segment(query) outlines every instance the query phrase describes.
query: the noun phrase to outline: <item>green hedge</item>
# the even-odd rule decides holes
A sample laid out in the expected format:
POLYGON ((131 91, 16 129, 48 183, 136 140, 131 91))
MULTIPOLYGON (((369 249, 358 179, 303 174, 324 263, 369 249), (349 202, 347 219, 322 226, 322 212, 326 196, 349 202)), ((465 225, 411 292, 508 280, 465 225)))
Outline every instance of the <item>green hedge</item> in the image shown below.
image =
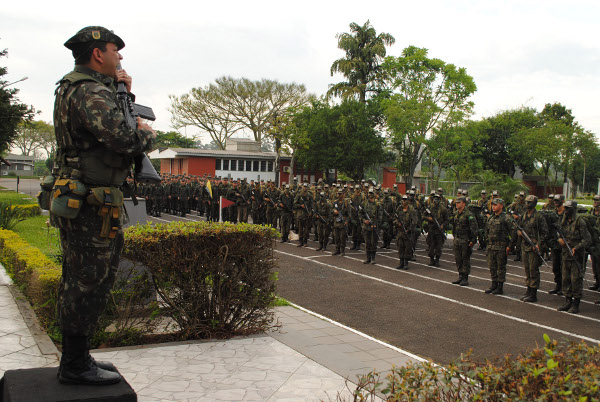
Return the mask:
POLYGON ((274 271, 273 242, 279 235, 275 229, 258 225, 200 222, 174 222, 167 224, 136 226, 127 229, 123 256, 137 263, 145 265, 150 271, 158 294, 169 307, 168 314, 179 326, 181 339, 189 339, 216 336, 226 336, 260 331, 266 329, 272 321, 272 306, 275 300, 275 289, 276 275, 274 271))
POLYGON ((383 380, 377 372, 372 372, 360 378, 354 394, 356 400, 366 400, 378 393, 383 394, 388 401, 410 401, 414 400, 427 401, 526 401, 600 401, 600 345, 589 345, 583 341, 579 343, 557 342, 544 335, 545 344, 543 348, 536 348, 531 352, 514 357, 509 355, 492 361, 479 362, 470 360, 469 353, 456 363, 444 366, 438 366, 430 362, 413 363, 400 367, 395 367, 383 380))
POLYGON ((32 305, 41 323, 47 328, 55 324, 56 316, 56 306, 58 285, 61 277, 61 267, 42 253, 38 248, 32 246, 15 233, 8 230, 0 229, 0 261, 15 282, 23 291, 32 305))

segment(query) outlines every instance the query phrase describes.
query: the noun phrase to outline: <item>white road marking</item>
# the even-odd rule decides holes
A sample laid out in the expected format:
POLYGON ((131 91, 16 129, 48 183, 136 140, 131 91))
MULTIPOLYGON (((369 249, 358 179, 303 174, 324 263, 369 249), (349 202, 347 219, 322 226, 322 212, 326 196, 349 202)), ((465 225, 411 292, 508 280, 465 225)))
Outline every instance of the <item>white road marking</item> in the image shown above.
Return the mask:
MULTIPOLYGON (((522 323, 558 333, 596 343, 600 343, 600 340, 585 336, 572 333, 567 331, 520 318, 494 311, 483 307, 477 306, 464 302, 443 296, 426 292, 424 291, 396 283, 387 281, 379 278, 364 274, 359 273, 348 269, 310 259, 290 253, 285 252, 278 250, 273 250, 277 253, 301 259, 358 276, 378 282, 435 298, 460 305, 473 309, 508 319, 514 321, 522 323)), ((428 279, 434 279, 428 277, 412 273, 414 275, 428 279)), ((574 315, 573 317, 586 318, 590 318, 574 315)), ((385 266, 381 266, 387 269, 393 269, 385 266)), ((407 271, 401 271, 399 272, 410 273, 407 271)), ((596 319, 591 320, 598 321, 596 319)))

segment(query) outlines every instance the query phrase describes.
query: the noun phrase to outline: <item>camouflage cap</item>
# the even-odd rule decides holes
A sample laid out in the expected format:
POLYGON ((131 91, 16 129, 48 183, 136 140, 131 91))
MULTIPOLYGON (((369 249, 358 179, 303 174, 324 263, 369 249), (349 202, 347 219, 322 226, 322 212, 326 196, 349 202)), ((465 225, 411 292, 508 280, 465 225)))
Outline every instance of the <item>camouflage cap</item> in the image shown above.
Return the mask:
POLYGON ((568 200, 564 203, 564 207, 567 208, 576 208, 578 204, 577 201, 572 200, 568 200))
POLYGON ((492 204, 500 204, 504 205, 505 202, 504 201, 502 198, 494 198, 494 201, 493 199, 492 204))
POLYGON ((537 202, 538 200, 537 196, 533 195, 527 195, 525 201, 528 202, 537 202))
POLYGON ((125 45, 124 41, 112 31, 100 26, 89 26, 82 29, 64 43, 64 46, 71 50, 74 50, 78 44, 99 41, 113 43, 117 46, 118 50, 121 50, 125 45))
POLYGON ((525 197, 525 193, 526 192, 522 191, 520 193, 519 191, 519 196, 524 197, 525 197))
POLYGON ((486 190, 484 189, 483 191, 482 189, 480 193, 483 194, 487 194, 486 190))
POLYGON ((467 199, 467 198, 463 196, 458 196, 460 197, 457 197, 455 201, 456 201, 456 203, 462 202, 466 203, 467 199))
POLYGON ((443 193, 443 188, 439 187, 437 190, 437 192, 442 193, 443 193))
POLYGON ((499 196, 499 194, 498 190, 493 190, 492 192, 492 196, 499 196))
POLYGON ((596 195, 593 197, 594 201, 600 201, 600 195, 596 195))
POLYGON ((548 199, 553 199, 554 198, 554 194, 549 194, 548 197, 548 199))
POLYGON ((342 188, 339 188, 337 191, 338 194, 343 194, 343 192, 344 192, 342 188))

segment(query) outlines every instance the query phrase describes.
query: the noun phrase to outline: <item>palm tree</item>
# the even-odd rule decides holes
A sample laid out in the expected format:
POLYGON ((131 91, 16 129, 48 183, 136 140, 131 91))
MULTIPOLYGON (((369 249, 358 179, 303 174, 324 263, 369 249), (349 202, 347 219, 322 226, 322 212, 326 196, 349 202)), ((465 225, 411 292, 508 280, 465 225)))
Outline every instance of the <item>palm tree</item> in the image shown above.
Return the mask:
POLYGON ((344 98, 348 98, 358 96, 359 102, 366 103, 367 92, 377 92, 378 74, 381 62, 386 54, 386 45, 390 46, 395 43, 395 38, 387 33, 380 33, 378 36, 368 20, 362 27, 355 23, 350 24, 351 33, 342 33, 337 35, 338 47, 346 52, 346 57, 334 61, 331 67, 331 75, 341 73, 348 81, 330 85, 327 96, 340 96, 344 98))

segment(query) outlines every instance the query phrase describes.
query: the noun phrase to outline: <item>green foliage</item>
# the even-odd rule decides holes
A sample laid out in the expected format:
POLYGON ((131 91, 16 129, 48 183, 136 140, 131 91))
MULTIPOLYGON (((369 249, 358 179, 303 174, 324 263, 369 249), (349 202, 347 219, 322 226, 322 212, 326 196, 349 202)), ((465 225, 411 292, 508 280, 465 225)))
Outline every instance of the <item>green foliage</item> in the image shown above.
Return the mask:
POLYGON ((56 142, 53 124, 42 121, 38 121, 22 120, 17 127, 17 134, 10 145, 20 150, 23 155, 34 156, 38 150, 43 149, 50 155, 55 154, 56 146, 56 142))
POLYGON ((386 47, 395 44, 395 38, 387 33, 377 33, 368 20, 362 27, 355 23, 350 24, 351 33, 342 33, 337 35, 339 49, 345 51, 345 57, 334 61, 331 67, 331 74, 340 73, 345 77, 347 81, 331 85, 327 95, 340 96, 344 99, 357 99, 362 103, 366 103, 367 94, 378 93, 381 89, 381 78, 380 63, 386 55, 386 47))
POLYGON ((383 148, 384 140, 375 129, 374 114, 371 106, 349 98, 338 105, 331 106, 324 102, 313 102, 312 107, 308 107, 296 116, 297 136, 298 146, 296 152, 299 162, 305 166, 317 170, 322 170, 334 168, 344 172, 355 180, 361 180, 367 167, 383 160, 385 156, 383 148))
POLYGON ((530 129, 537 127, 539 122, 535 109, 522 107, 517 109, 504 111, 493 116, 482 120, 476 123, 478 129, 481 135, 481 140, 477 145, 479 159, 486 160, 486 166, 498 173, 513 177, 518 166, 525 172, 530 172, 533 168, 534 159, 532 150, 519 145, 521 140, 530 129))
POLYGON ((399 153, 398 168, 400 173, 404 175, 407 186, 411 185, 414 172, 423 155, 422 148, 434 128, 443 131, 455 126, 471 113, 474 104, 468 99, 477 89, 473 79, 464 69, 435 58, 429 58, 427 49, 410 46, 404 49, 400 57, 387 57, 382 65, 386 83, 392 94, 381 102, 390 135, 390 142, 399 153))
POLYGON ((0 229, 12 230, 18 223, 24 221, 26 217, 25 213, 22 207, 18 205, 14 206, 7 202, 0 201, 0 229))
POLYGON ((47 257, 58 264, 62 262, 62 255, 58 229, 48 224, 48 216, 38 215, 29 217, 12 230, 30 245, 40 250, 47 257))
MULTIPOLYGON (((20 102, 17 97, 18 89, 11 87, 12 83, 3 78, 7 73, 6 67, 0 67, 0 121, 2 122, 0 125, 0 154, 8 150, 11 143, 17 134, 16 130, 19 123, 24 119, 32 119, 35 113, 33 108, 20 102)), ((0 58, 7 56, 7 50, 0 51, 0 58)))
POLYGON ((15 205, 36 204, 37 206, 37 201, 30 197, 31 196, 20 193, 10 190, 0 191, 0 201, 8 202, 9 203, 15 205))
POLYGON ((436 401, 478 400, 495 401, 505 400, 518 401, 549 400, 598 401, 600 393, 600 345, 590 346, 583 341, 579 343, 570 343, 553 341, 544 333, 544 348, 535 348, 532 352, 515 357, 507 355, 503 358, 482 363, 471 360, 469 354, 461 357, 460 361, 449 365, 437 366, 430 362, 413 363, 400 367, 395 367, 384 380, 378 372, 371 372, 359 379, 358 386, 354 392, 355 400, 365 400, 377 392, 383 394, 385 399, 390 401, 405 400, 436 401))
POLYGON ((175 131, 164 132, 156 129, 157 136, 153 143, 153 149, 164 148, 196 148, 196 138, 189 138, 175 131))
POLYGON ((480 182, 470 187, 469 191, 472 197, 477 197, 481 190, 485 189, 489 195, 494 190, 498 190, 500 196, 505 202, 506 208, 513 201, 514 195, 522 191, 528 192, 528 188, 521 179, 514 179, 507 175, 499 174, 491 170, 486 170, 479 173, 474 176, 476 181, 480 182))
POLYGON ((34 166, 34 175, 39 176, 43 176, 48 175, 50 174, 50 170, 47 166, 47 160, 42 160, 40 161, 35 161, 34 166))
POLYGON ((178 335, 182 340, 218 335, 232 335, 264 330, 270 325, 272 317, 270 308, 274 301, 275 283, 273 249, 273 240, 279 236, 276 230, 265 226, 242 224, 237 225, 205 222, 174 222, 167 224, 137 226, 127 229, 123 255, 132 261, 146 266, 151 272, 155 287, 160 297, 168 307, 167 313, 177 324, 180 331, 178 335))

